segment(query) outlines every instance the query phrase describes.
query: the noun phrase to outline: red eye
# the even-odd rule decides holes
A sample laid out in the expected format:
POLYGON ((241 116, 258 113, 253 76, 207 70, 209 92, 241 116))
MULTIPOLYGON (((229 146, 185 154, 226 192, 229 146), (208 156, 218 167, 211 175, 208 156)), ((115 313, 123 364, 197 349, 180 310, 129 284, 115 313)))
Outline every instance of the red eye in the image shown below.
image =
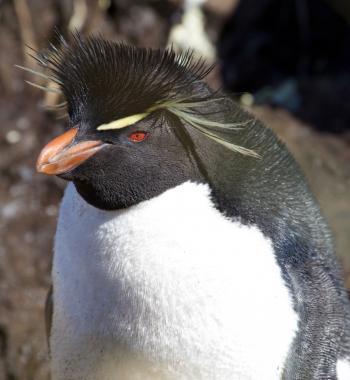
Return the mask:
POLYGON ((145 132, 135 131, 137 132, 133 132, 129 137, 130 140, 134 142, 140 142, 144 140, 146 136, 146 134, 145 132))

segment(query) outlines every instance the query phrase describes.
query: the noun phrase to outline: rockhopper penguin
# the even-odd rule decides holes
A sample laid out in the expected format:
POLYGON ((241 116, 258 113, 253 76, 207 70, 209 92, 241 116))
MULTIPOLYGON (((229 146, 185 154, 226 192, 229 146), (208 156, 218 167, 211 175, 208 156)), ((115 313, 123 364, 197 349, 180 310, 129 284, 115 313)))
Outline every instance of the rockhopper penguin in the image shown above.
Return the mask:
POLYGON ((172 51, 152 50, 75 35, 68 44, 62 37, 60 43, 37 57, 64 94, 69 115, 67 131, 46 145, 38 158, 38 171, 70 180, 61 205, 54 248, 52 319, 48 318, 53 380, 134 380, 139 379, 200 380, 295 380, 350 379, 350 313, 341 273, 335 258, 329 232, 303 176, 291 155, 273 133, 223 94, 211 90, 202 80, 207 71, 201 62, 193 63, 190 52, 177 55, 172 51))

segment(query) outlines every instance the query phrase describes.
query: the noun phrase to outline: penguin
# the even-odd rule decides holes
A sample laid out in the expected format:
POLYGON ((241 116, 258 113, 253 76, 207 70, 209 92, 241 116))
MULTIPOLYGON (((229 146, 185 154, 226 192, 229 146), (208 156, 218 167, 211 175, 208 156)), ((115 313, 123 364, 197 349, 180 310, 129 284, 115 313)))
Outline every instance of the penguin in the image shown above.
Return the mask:
POLYGON ((134 380, 138 379, 195 380, 295 380, 350 379, 350 310, 341 270, 336 259, 329 230, 301 171, 284 144, 256 118, 240 108, 228 95, 211 89, 203 80, 208 71, 203 61, 194 61, 190 52, 177 54, 170 50, 152 50, 75 34, 68 43, 62 36, 59 42, 36 57, 64 96, 69 117, 66 131, 43 147, 37 162, 37 171, 69 181, 61 204, 55 240, 52 274, 53 286, 47 308, 52 380, 134 380))

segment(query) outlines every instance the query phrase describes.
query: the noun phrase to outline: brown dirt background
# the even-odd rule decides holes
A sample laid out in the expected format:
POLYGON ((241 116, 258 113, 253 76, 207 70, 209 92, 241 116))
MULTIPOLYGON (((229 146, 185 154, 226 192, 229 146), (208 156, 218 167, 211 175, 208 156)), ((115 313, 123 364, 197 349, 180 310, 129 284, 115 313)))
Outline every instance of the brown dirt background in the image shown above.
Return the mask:
MULTIPOLYGON (((55 24, 64 29, 73 24, 87 34, 97 32, 110 39, 127 41, 138 45, 156 47, 165 46, 169 29, 181 16, 180 9, 181 1, 138 1, 116 0, 117 10, 107 15, 105 8, 109 1, 68 0, 60 1, 48 0, 5 0, 0 2, 0 237, 0 380, 43 380, 49 378, 47 349, 45 339, 43 310, 46 293, 50 283, 51 252, 59 202, 65 185, 63 181, 35 173, 35 161, 42 145, 62 131, 65 121, 56 119, 56 115, 43 111, 43 104, 48 101, 40 90, 34 89, 24 83, 24 79, 33 80, 31 75, 14 68, 14 64, 36 66, 25 54, 27 43, 40 49, 46 47, 55 24), (80 17, 85 8, 87 13, 85 18, 80 17)), ((343 265, 348 289, 350 289, 350 136, 337 136, 319 133, 281 110, 258 107, 251 109, 286 142, 304 170, 314 192, 319 200, 324 213, 332 228, 339 258, 343 265)), ((210 20, 208 27, 213 42, 225 18, 234 6, 235 0, 211 0, 206 7, 210 20)), ((218 80, 216 71, 209 80, 217 86, 218 80)))

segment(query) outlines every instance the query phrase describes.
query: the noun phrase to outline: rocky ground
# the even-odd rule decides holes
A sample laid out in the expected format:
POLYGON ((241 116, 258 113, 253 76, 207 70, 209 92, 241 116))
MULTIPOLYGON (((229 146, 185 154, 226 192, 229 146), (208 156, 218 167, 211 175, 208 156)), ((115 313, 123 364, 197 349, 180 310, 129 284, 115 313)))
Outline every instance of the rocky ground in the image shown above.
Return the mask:
MULTIPOLYGON (((52 245, 59 201, 65 185, 63 181, 35 173, 35 160, 43 144, 62 131, 65 120, 57 120, 54 115, 42 110, 44 99, 41 92, 24 84, 24 79, 33 79, 13 67, 15 63, 22 64, 25 59, 23 55, 24 47, 20 31, 30 26, 22 7, 28 4, 23 0, 14 2, 19 8, 15 9, 10 1, 0 2, 0 177, 0 376, 0 380, 48 380, 47 348, 45 339, 43 309, 46 292, 50 283, 50 272, 52 245)), ((282 111, 259 107, 252 110, 282 137, 302 166, 333 230, 339 257, 346 273, 347 285, 350 290, 350 145, 347 137, 321 134, 282 111)), ((137 44, 161 46, 165 43, 170 24, 177 16, 178 2, 173 1, 166 7, 135 2, 136 6, 131 11, 122 0, 118 11, 123 17, 119 18, 112 14, 107 15, 92 2, 86 1, 90 21, 83 31, 99 30, 108 37, 122 38, 137 44)), ((29 2, 30 15, 40 14, 41 22, 32 24, 36 46, 44 47, 54 24, 70 22, 71 1, 62 1, 59 13, 55 7, 55 1, 38 1, 29 2)), ((210 11, 215 13, 212 19, 219 23, 224 13, 222 0, 217 10, 212 0, 210 11)), ((232 2, 228 1, 226 6, 232 6, 232 2)), ((78 0, 75 4, 85 3, 78 0)))

